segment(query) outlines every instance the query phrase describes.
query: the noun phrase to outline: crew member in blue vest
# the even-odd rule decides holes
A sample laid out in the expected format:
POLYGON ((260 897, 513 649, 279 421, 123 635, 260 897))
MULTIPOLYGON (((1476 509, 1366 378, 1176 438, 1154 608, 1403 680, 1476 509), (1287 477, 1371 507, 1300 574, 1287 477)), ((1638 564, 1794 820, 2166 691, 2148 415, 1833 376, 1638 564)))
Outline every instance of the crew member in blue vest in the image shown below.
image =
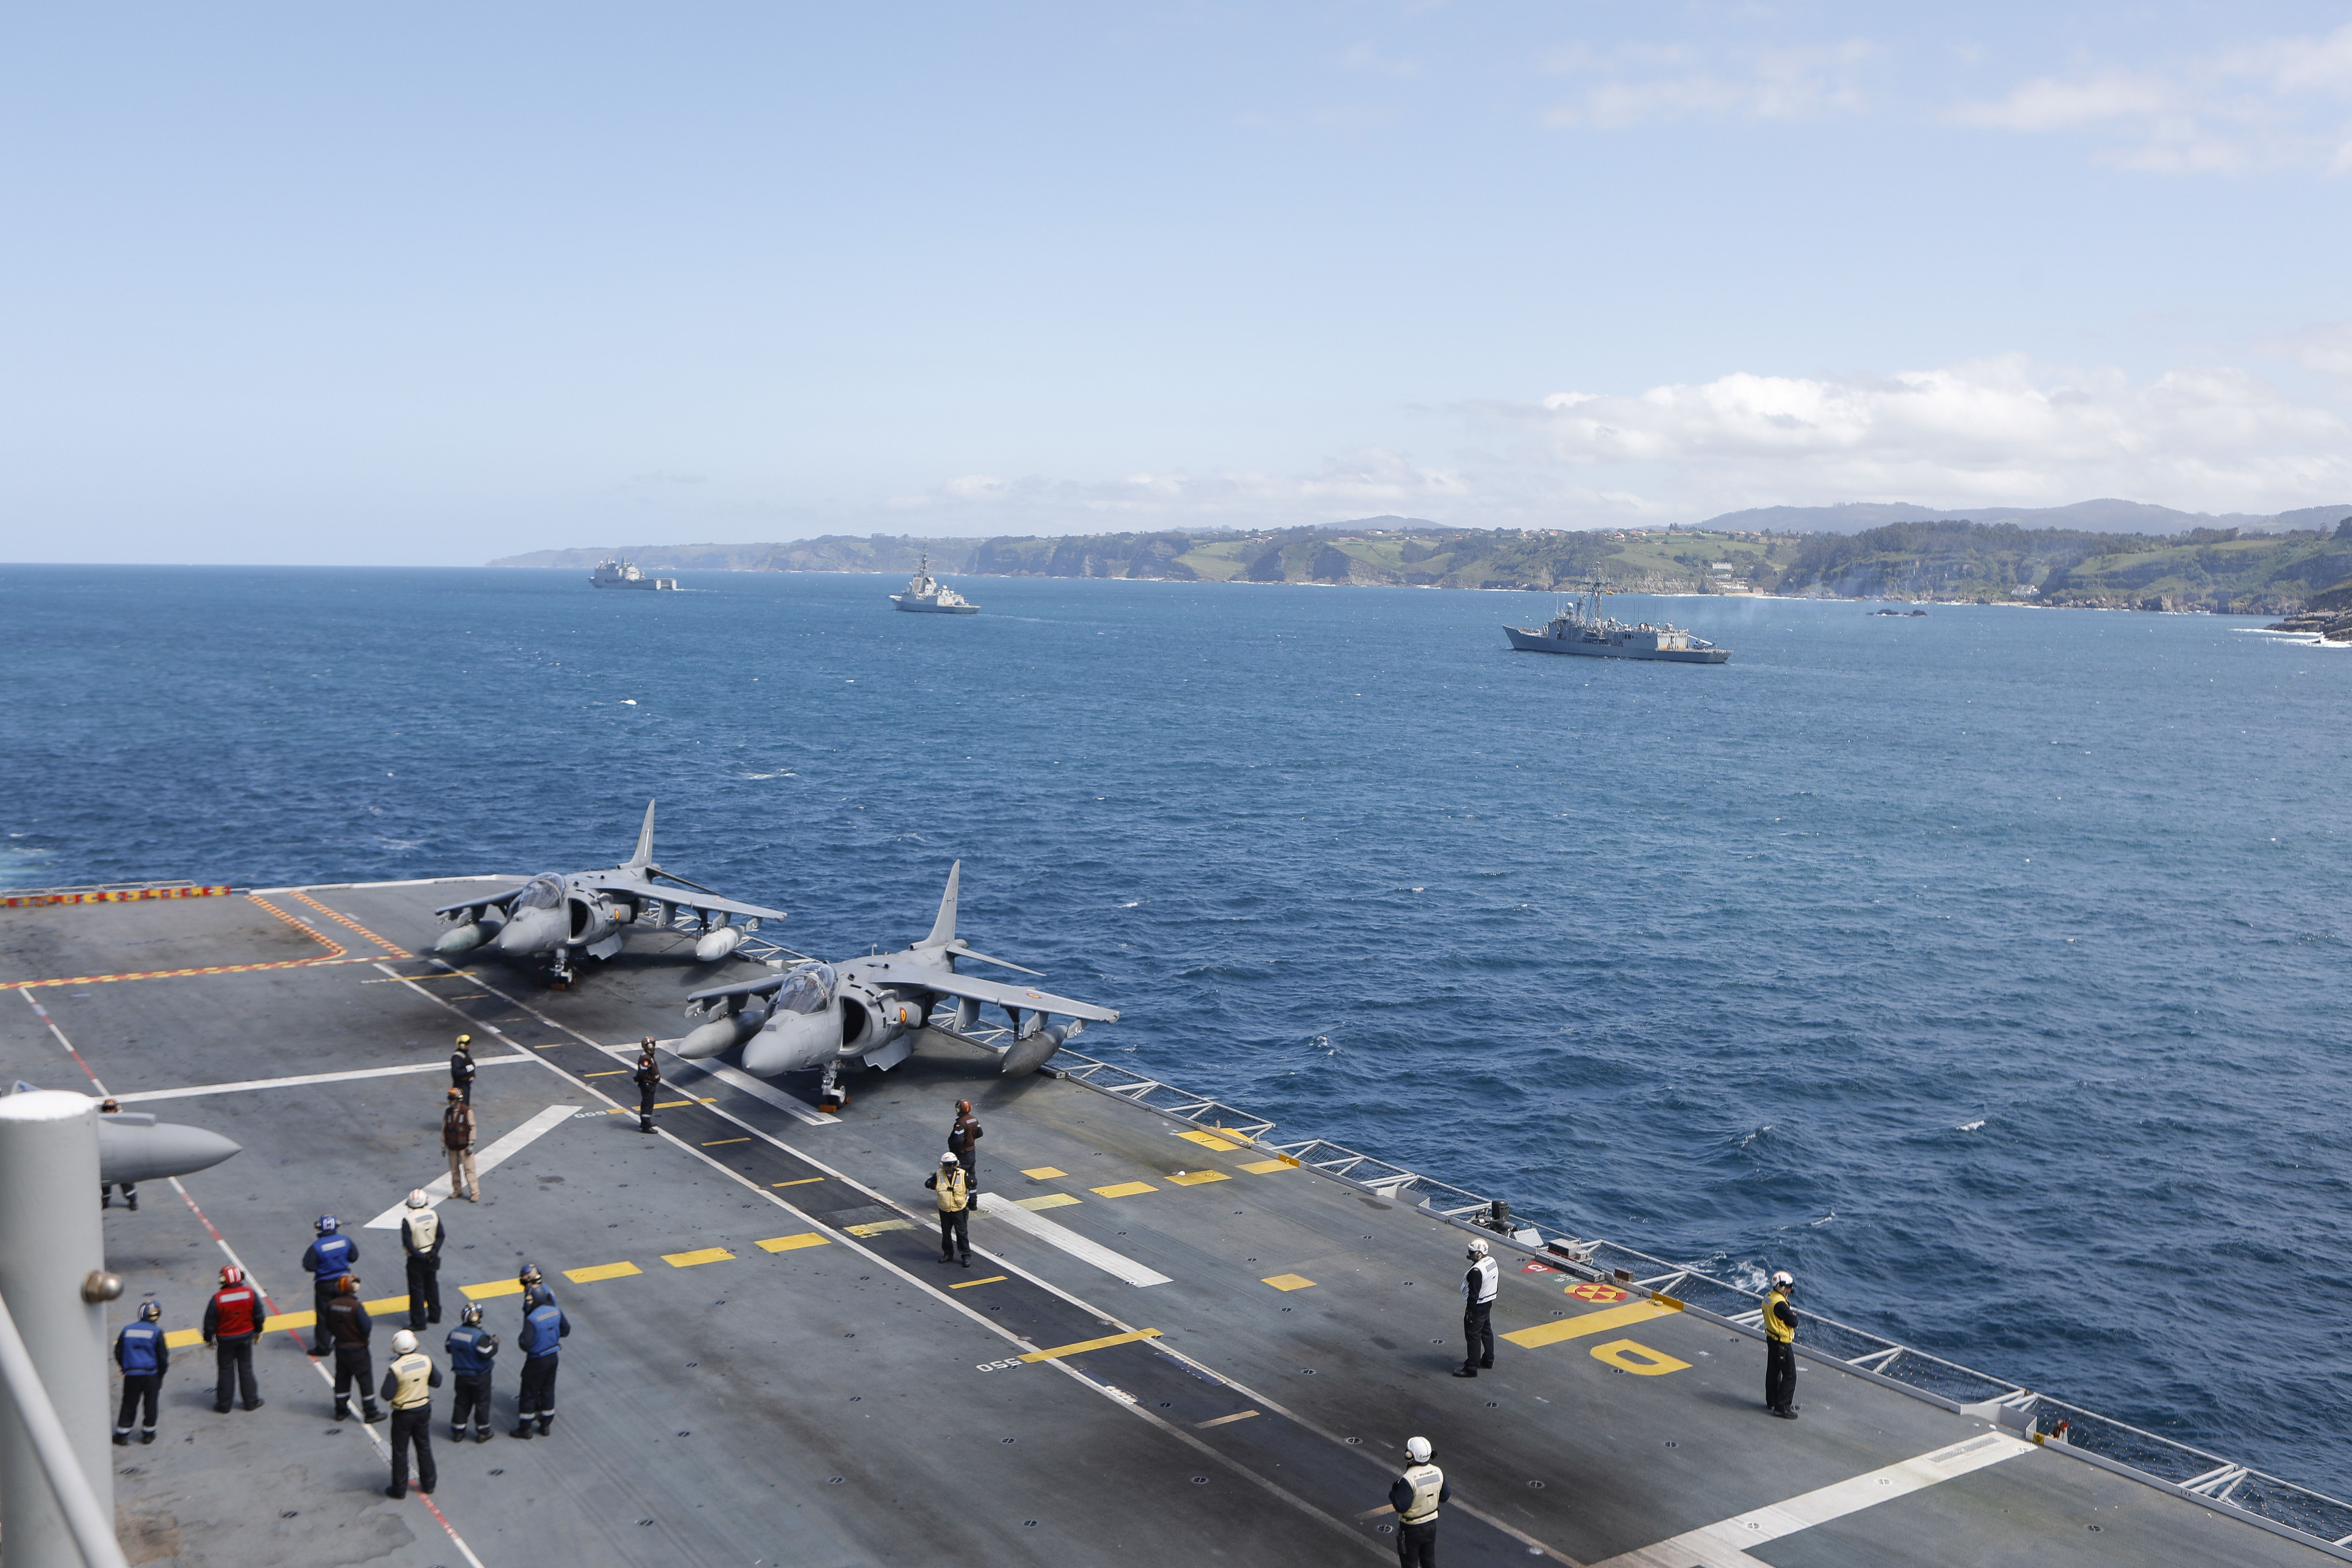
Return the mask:
POLYGON ((351 1271, 360 1258, 356 1243, 340 1234, 339 1221, 332 1215, 323 1215, 315 1222, 317 1238, 302 1256, 301 1266, 314 1279, 314 1327, 311 1353, 315 1356, 326 1356, 331 1349, 327 1322, 328 1310, 338 1292, 339 1280, 351 1271))
POLYGON ((112 1441, 117 1446, 128 1445, 135 1407, 144 1402, 141 1442, 151 1443, 154 1440, 160 1387, 163 1375, 168 1369, 169 1349, 158 1322, 161 1313, 160 1303, 151 1299, 141 1303, 136 1321, 120 1331, 113 1351, 122 1375, 123 1394, 112 1441))
POLYGON ((415 1334, 404 1329, 394 1334, 390 1345, 394 1355, 379 1392, 391 1407, 391 1479, 384 1494, 396 1500, 406 1496, 410 1447, 415 1448, 418 1492, 431 1494, 437 1484, 437 1471, 430 1442, 430 1390, 442 1384, 442 1374, 427 1356, 418 1351, 415 1334))
POLYGON ((569 1335, 569 1321, 544 1284, 535 1265, 526 1264, 520 1279, 525 1286, 523 1326, 518 1340, 525 1358, 521 1371, 518 1427, 509 1435, 523 1439, 531 1436, 530 1423, 536 1418, 539 1436, 548 1436, 555 1411, 554 1394, 561 1339, 569 1335))
POLYGON ((482 1329, 484 1311, 479 1303, 469 1301, 461 1312, 461 1325, 448 1335, 444 1349, 450 1359, 453 1385, 451 1441, 464 1442, 469 1410, 472 1414, 477 1442, 488 1442, 491 1436, 491 1396, 494 1360, 499 1347, 499 1337, 482 1329))
POLYGON ((1434 1568, 1439 1504, 1450 1500, 1450 1484, 1441 1468, 1432 1463, 1433 1448, 1426 1437, 1415 1436, 1405 1445, 1410 1465, 1392 1486, 1388 1499, 1396 1514, 1399 1555, 1402 1568, 1434 1568))

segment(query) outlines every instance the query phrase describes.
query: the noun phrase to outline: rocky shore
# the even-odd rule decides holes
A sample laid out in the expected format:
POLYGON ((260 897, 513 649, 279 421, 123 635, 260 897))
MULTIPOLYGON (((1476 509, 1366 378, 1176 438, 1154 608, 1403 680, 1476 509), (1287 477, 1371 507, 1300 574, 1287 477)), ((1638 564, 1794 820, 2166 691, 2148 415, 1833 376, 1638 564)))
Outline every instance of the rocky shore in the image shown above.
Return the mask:
POLYGON ((2279 622, 2271 624, 2265 630, 2316 634, 2326 640, 2336 642, 2352 642, 2352 607, 2326 610, 2316 610, 2290 616, 2279 622))

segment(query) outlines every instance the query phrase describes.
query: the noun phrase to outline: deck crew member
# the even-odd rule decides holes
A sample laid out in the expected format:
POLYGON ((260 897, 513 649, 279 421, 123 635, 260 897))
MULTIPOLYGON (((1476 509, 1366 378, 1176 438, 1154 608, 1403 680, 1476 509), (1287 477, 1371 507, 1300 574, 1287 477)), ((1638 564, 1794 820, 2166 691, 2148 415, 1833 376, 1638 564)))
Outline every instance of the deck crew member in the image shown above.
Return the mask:
POLYGON ((1794 1401, 1797 1373, 1797 1360, 1793 1343, 1799 1321, 1790 1302, 1796 1284, 1791 1274, 1785 1270, 1774 1272, 1762 1310, 1762 1324, 1767 1342, 1766 1404, 1771 1415, 1787 1419, 1799 1418, 1794 1401))
POLYGON ((1399 1557, 1402 1568, 1435 1568, 1435 1548, 1439 1505, 1450 1499, 1450 1485, 1442 1469, 1432 1463, 1433 1447, 1425 1437, 1416 1436, 1408 1440, 1406 1449, 1410 1464, 1391 1487, 1388 1499, 1396 1514, 1399 1557))
POLYGON ((655 1056, 655 1040, 649 1037, 642 1041, 641 1055, 632 1079, 640 1092, 640 1132, 654 1133, 653 1111, 656 1096, 663 1081, 655 1056))
POLYGON ((233 1265, 220 1268, 219 1288, 207 1303, 202 1327, 204 1342, 215 1350, 217 1373, 215 1411, 225 1415, 230 1411, 233 1393, 241 1394, 244 1410, 257 1410, 265 1402, 258 1394, 252 1357, 254 1342, 266 1321, 265 1306, 258 1289, 246 1282, 242 1269, 233 1265))
POLYGON ((531 1436, 531 1420, 537 1419, 539 1436, 548 1435, 555 1411, 554 1397, 561 1339, 569 1334, 569 1322, 533 1265, 526 1264, 520 1279, 525 1285, 523 1325, 518 1342, 525 1358, 521 1371, 518 1426, 510 1435, 523 1439, 531 1436))
POLYGON ((973 1213, 981 1212, 977 1175, 977 1145, 984 1131, 973 1113, 971 1100, 958 1100, 956 1118, 948 1138, 948 1150, 956 1155, 965 1175, 968 1196, 968 1211, 973 1213))
POLYGON ((462 1196, 477 1204, 480 1198, 475 1152, 476 1122, 473 1110, 464 1100, 459 1089, 453 1086, 448 1091, 442 1124, 442 1139, 448 1160, 452 1198, 462 1196))
POLYGON ((451 1441, 464 1441, 468 1414, 472 1415, 477 1442, 489 1441, 494 1358, 499 1349, 499 1338, 482 1328, 484 1310, 478 1302, 468 1302, 462 1310, 460 1326, 448 1335, 444 1351, 449 1356, 453 1384, 451 1441))
POLYGON ((1454 1374, 1458 1377, 1475 1377, 1480 1370, 1494 1367, 1494 1337, 1490 1316, 1499 1284, 1499 1269, 1490 1256, 1488 1244, 1482 1238, 1473 1238, 1465 1250, 1469 1264, 1462 1283, 1465 1357, 1464 1366, 1454 1374))
POLYGON ((457 1037, 449 1066, 451 1083, 454 1089, 457 1091, 464 1103, 470 1107, 477 1066, 471 1053, 471 1034, 461 1034, 457 1037))
POLYGON ((334 1417, 339 1422, 349 1418, 352 1390, 355 1384, 362 1401, 363 1423, 373 1425, 382 1418, 372 1384, 372 1320, 357 1293, 360 1282, 355 1275, 346 1274, 340 1279, 338 1291, 328 1307, 326 1321, 333 1344, 335 1360, 334 1417))
MULTIPOLYGON (((128 1182, 114 1183, 101 1182, 101 1208, 111 1207, 113 1189, 119 1184, 126 1200, 127 1207, 132 1212, 136 1212, 139 1206, 135 1183, 128 1182)), ((110 1097, 102 1100, 100 1109, 101 1114, 119 1114, 121 1110, 119 1102, 110 1097)))
POLYGON ((316 1357, 328 1354, 331 1347, 328 1329, 328 1310, 338 1293, 339 1282, 360 1258, 355 1242, 340 1234, 339 1221, 332 1215, 323 1215, 315 1222, 316 1239, 301 1257, 301 1267, 312 1276, 314 1284, 314 1320, 311 1353, 316 1357))
POLYGON ((391 1407, 390 1440, 392 1476, 384 1494, 397 1500, 407 1492, 410 1446, 415 1446, 417 1491, 430 1495, 435 1489, 438 1477, 430 1440, 430 1389, 442 1385, 442 1373, 420 1349, 415 1332, 403 1329, 390 1342, 394 1356, 379 1393, 391 1407))
POLYGON ((955 1152, 951 1151, 942 1154, 938 1171, 926 1180, 925 1186, 936 1192, 940 1230, 941 1263, 959 1260, 968 1268, 971 1263, 968 1227, 969 1192, 966 1174, 955 1152))
POLYGON ((409 1193, 401 1226, 409 1297, 409 1328, 415 1331, 442 1319, 437 1271, 446 1232, 424 1189, 415 1189, 409 1193))
POLYGON ((122 1398, 111 1441, 117 1446, 128 1446, 134 1409, 144 1403, 140 1441, 143 1444, 154 1442, 161 1381, 169 1365, 169 1347, 158 1324, 161 1313, 160 1304, 151 1298, 140 1304, 136 1321, 120 1331, 113 1352, 122 1375, 122 1398))

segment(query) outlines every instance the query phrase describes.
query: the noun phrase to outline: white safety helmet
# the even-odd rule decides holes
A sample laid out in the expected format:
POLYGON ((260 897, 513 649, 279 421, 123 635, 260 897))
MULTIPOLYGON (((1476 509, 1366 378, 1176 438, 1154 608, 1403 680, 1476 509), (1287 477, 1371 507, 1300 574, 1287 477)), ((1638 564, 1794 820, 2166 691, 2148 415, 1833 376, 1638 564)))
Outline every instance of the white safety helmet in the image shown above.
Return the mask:
POLYGON ((404 1355, 416 1351, 418 1342, 415 1333, 407 1330, 402 1330, 394 1335, 391 1345, 394 1354, 404 1355))
POLYGON ((1792 1274, 1786 1270, 1778 1270, 1772 1274, 1770 1281, 1773 1288, 1783 1289, 1793 1289, 1795 1282, 1792 1274))
POLYGON ((422 1209, 428 1205, 429 1200, 426 1193, 422 1189, 411 1190, 406 1200, 406 1206, 413 1209, 422 1209))
POLYGON ((1409 1459, 1417 1464, 1427 1464, 1430 1460, 1433 1452, 1431 1445, 1426 1437, 1416 1436, 1410 1438, 1405 1447, 1409 1459))
POLYGON ((1473 1260, 1487 1257, 1489 1253, 1488 1244, 1483 1238, 1474 1238, 1467 1245, 1465 1256, 1473 1260))
POLYGON ((941 1166, 957 1165, 961 1163, 959 1157, 952 1152, 947 1152, 942 1154, 940 1161, 941 1166))

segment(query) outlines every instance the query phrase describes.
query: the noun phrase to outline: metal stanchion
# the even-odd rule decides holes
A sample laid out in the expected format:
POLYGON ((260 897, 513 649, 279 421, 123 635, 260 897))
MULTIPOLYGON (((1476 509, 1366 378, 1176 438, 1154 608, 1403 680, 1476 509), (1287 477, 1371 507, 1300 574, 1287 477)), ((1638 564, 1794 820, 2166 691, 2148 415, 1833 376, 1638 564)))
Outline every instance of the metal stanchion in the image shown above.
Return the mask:
POLYGON ((0 1291, 13 1331, 0 1331, 0 1354, 10 1396, 0 1399, 0 1563, 6 1568, 103 1568, 124 1561, 113 1536, 111 1471, 107 1401, 105 1301, 121 1288, 105 1271, 98 1198, 99 1162, 95 1100, 65 1091, 29 1091, 0 1097, 0 1291))

